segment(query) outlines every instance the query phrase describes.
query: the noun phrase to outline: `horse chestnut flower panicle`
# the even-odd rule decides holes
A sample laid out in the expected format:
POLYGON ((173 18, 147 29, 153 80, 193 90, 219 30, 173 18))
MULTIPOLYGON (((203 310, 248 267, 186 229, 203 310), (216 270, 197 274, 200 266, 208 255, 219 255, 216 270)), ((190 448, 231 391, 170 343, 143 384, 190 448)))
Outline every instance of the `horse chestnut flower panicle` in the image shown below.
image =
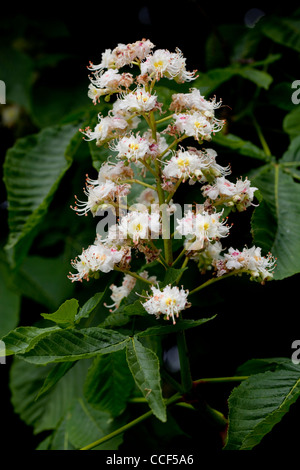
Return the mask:
POLYGON ((113 305, 108 306, 116 310, 133 289, 137 279, 151 285, 152 293, 142 303, 146 311, 158 318, 162 316, 175 322, 180 313, 190 305, 187 299, 189 291, 177 287, 181 274, 172 285, 161 287, 158 278, 129 271, 132 251, 145 258, 146 264, 153 261, 158 262, 166 268, 173 267, 184 256, 183 267, 191 261, 196 262, 201 273, 215 270, 215 280, 223 275, 247 273, 254 279, 263 282, 272 278, 272 270, 275 264, 271 254, 263 258, 260 247, 244 248, 241 252, 232 248, 224 255, 221 240, 229 235, 230 227, 223 218, 224 206, 239 211, 245 210, 253 204, 255 189, 248 179, 238 179, 235 184, 225 178, 231 173, 230 165, 223 166, 216 162, 217 153, 211 148, 183 147, 182 142, 187 138, 193 138, 198 145, 211 140, 214 134, 222 130, 225 120, 217 118, 216 113, 222 106, 222 100, 206 99, 195 86, 186 93, 173 93, 167 107, 170 114, 166 116, 161 101, 164 95, 154 87, 162 78, 181 83, 196 80, 196 71, 190 72, 186 70, 186 60, 178 48, 173 53, 165 49, 153 50, 155 46, 150 40, 143 39, 129 44, 119 44, 113 49, 105 50, 98 65, 90 64, 88 68, 91 73, 88 95, 96 105, 102 98, 107 102, 115 95, 113 102, 107 115, 98 114, 98 121, 94 127, 87 126, 82 132, 86 141, 95 141, 96 146, 108 149, 111 153, 100 167, 97 179, 86 178, 86 186, 83 190, 88 200, 82 201, 76 197, 75 209, 79 215, 98 215, 100 210, 110 208, 116 219, 109 225, 106 240, 98 239, 73 261, 72 265, 77 272, 69 276, 72 281, 80 281, 99 276, 99 272, 120 271, 125 275, 121 286, 111 285, 113 305), (173 197, 182 182, 193 186, 201 185, 201 205, 196 202, 196 210, 184 211, 184 216, 174 220, 174 238, 185 237, 182 252, 173 259, 173 243, 170 228, 170 217, 177 209, 173 197), (129 73, 128 67, 139 67, 138 73, 129 73), (154 241, 163 237, 163 244, 156 246, 154 241), (127 205, 127 195, 132 206, 127 205))

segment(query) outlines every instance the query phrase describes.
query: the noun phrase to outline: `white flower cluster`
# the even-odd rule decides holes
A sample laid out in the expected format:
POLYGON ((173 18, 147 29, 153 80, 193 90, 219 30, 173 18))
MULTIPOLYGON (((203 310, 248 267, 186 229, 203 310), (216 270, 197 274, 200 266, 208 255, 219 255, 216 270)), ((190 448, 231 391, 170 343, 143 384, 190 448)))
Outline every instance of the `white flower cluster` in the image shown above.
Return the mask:
POLYGON ((213 185, 207 185, 202 188, 203 195, 209 198, 214 202, 216 201, 220 204, 230 207, 236 208, 238 211, 242 211, 251 205, 255 205, 253 203, 254 193, 258 188, 250 186, 250 181, 246 178, 245 180, 239 179, 234 183, 231 182, 223 176, 217 178, 213 185))
POLYGON ((254 246, 250 248, 244 247, 242 251, 233 248, 229 248, 228 252, 224 254, 224 256, 217 259, 214 262, 217 272, 217 276, 221 276, 230 272, 241 273, 245 272, 250 274, 251 278, 260 282, 263 283, 267 280, 272 280, 274 268, 276 265, 276 260, 270 253, 266 256, 262 256, 260 247, 254 246))
POLYGON ((216 102, 215 98, 212 100, 206 100, 200 93, 200 91, 194 88, 189 91, 191 92, 184 94, 181 93, 172 95, 172 102, 170 106, 170 110, 174 110, 175 113, 173 117, 175 121, 174 126, 178 132, 194 138, 199 141, 207 140, 210 141, 212 137, 212 134, 221 130, 224 124, 224 120, 217 119, 215 116, 215 110, 221 106, 222 102, 216 102))
POLYGON ((189 211, 181 220, 177 219, 176 231, 181 235, 186 236, 185 245, 186 251, 200 251, 208 247, 209 243, 214 242, 219 239, 225 237, 229 234, 229 227, 225 222, 227 220, 220 220, 223 212, 217 212, 211 213, 204 211, 196 213, 189 211))
POLYGON ((189 179, 189 184, 194 184, 197 180, 201 183, 207 182, 218 176, 229 174, 231 172, 229 167, 223 167, 216 163, 216 152, 212 149, 199 150, 190 147, 186 150, 181 148, 171 157, 169 161, 166 161, 162 172, 165 180, 173 180, 180 179, 184 182, 189 179))
MULTIPOLYGON (((110 288, 112 292, 111 296, 110 296, 113 301, 113 305, 104 305, 112 310, 109 311, 114 311, 118 309, 120 305, 122 300, 127 297, 136 285, 136 279, 129 274, 125 274, 121 285, 117 286, 114 284, 111 285, 110 288)), ((156 276, 149 276, 148 271, 143 271, 139 273, 139 276, 152 282, 156 282, 157 280, 156 276)))
POLYGON ((125 166, 122 161, 116 164, 108 162, 105 162, 100 169, 97 180, 91 180, 87 175, 86 180, 86 186, 83 193, 87 196, 87 201, 81 201, 75 196, 76 203, 74 207, 70 207, 75 210, 78 215, 86 215, 90 210, 94 217, 100 209, 105 209, 106 206, 117 201, 120 197, 125 196, 130 192, 130 185, 126 184, 117 184, 121 179, 132 178, 133 176, 133 172, 131 168, 125 166))
POLYGON ((180 289, 176 286, 167 285, 162 291, 157 287, 151 285, 152 294, 143 304, 146 311, 150 314, 154 315, 159 319, 160 315, 166 316, 166 319, 172 318, 173 324, 177 323, 176 322, 175 318, 178 318, 180 312, 189 306, 188 300, 187 302, 188 291, 182 288, 180 289))
POLYGON ((127 263, 127 259, 131 257, 128 247, 109 246, 109 244, 102 243, 97 237, 95 243, 82 251, 82 254, 75 258, 71 263, 73 267, 77 270, 76 274, 70 273, 69 278, 73 281, 89 280, 91 276, 97 276, 100 272, 107 273, 113 270, 115 265, 119 263, 123 260, 127 263))
POLYGON ((252 205, 256 188, 252 187, 248 179, 231 182, 226 178, 231 172, 230 166, 222 166, 216 161, 217 153, 211 148, 182 147, 182 141, 187 138, 192 138, 199 144, 211 141, 213 135, 222 129, 225 120, 215 117, 223 102, 214 98, 207 100, 195 86, 186 93, 174 93, 168 107, 170 114, 162 117, 165 112, 154 87, 163 78, 180 83, 196 80, 196 71, 186 71, 186 60, 178 48, 173 52, 163 49, 153 50, 155 46, 151 41, 144 39, 131 44, 120 44, 114 49, 105 50, 98 65, 90 64, 88 68, 91 72, 88 96, 96 107, 102 98, 108 102, 113 97, 107 116, 98 113, 96 126, 80 129, 86 141, 94 141, 97 146, 107 148, 111 153, 106 162, 102 164, 96 179, 87 178, 84 190, 86 201, 76 198, 74 209, 78 215, 98 215, 100 210, 111 208, 116 218, 115 223, 110 224, 106 237, 99 237, 71 263, 76 272, 68 277, 73 281, 83 281, 114 270, 125 272, 121 286, 111 285, 113 304, 107 307, 116 310, 136 285, 136 277, 151 285, 151 293, 143 304, 146 311, 160 318, 172 319, 174 324, 180 312, 190 305, 187 299, 189 291, 178 287, 176 283, 160 288, 158 279, 145 272, 129 274, 133 251, 138 256, 144 256, 147 263, 156 260, 166 268, 173 265, 172 243, 171 237, 166 241, 165 223, 176 210, 173 198, 180 184, 188 181, 189 185, 201 184, 200 198, 205 200, 199 211, 188 210, 181 219, 176 217, 174 229, 177 236, 185 237, 183 252, 186 264, 190 258, 196 261, 202 273, 215 268, 218 277, 231 272, 249 272, 252 278, 262 281, 271 278, 272 257, 263 258, 259 248, 245 249, 241 252, 232 248, 223 257, 221 240, 229 235, 230 228, 218 207, 224 205, 240 211, 252 205), (162 236, 164 240, 164 249, 158 249, 154 242, 162 236), (156 130, 163 122, 169 122, 163 130, 156 130), (127 204, 127 195, 134 201, 129 208, 127 204), (133 190, 133 185, 143 186, 141 191, 133 190), (138 73, 131 73, 134 66, 138 68, 138 73))

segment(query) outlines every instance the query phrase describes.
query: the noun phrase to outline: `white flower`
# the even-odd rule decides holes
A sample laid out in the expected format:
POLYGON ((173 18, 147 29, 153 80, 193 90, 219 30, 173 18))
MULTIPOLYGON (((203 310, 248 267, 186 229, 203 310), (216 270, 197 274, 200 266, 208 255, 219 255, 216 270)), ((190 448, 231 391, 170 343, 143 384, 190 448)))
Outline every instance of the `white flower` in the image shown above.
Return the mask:
POLYGON ((162 291, 158 288, 154 286, 151 286, 152 294, 142 305, 143 305, 148 314, 154 314, 158 319, 160 315, 165 315, 167 320, 171 317, 174 325, 176 322, 175 317, 179 318, 178 317, 180 312, 189 306, 187 301, 188 291, 186 291, 182 288, 180 289, 176 286, 167 285, 162 291))
POLYGON ((103 117, 99 114, 98 118, 99 122, 92 131, 88 126, 85 130, 79 129, 85 136, 86 140, 90 141, 92 140, 96 140, 96 144, 99 145, 109 139, 113 138, 117 134, 123 133, 128 127, 128 123, 123 117, 119 116, 109 116, 103 117))
MULTIPOLYGON (((75 195, 76 203, 74 209, 78 215, 86 215, 90 210, 94 217, 100 208, 104 205, 114 201, 118 197, 124 196, 128 194, 130 186, 125 184, 119 185, 112 181, 108 180, 105 182, 94 185, 90 184, 87 184, 84 193, 88 197, 87 201, 81 201, 75 195)), ((92 182, 91 180, 87 180, 87 182, 92 182)))
POLYGON ((174 126, 179 132, 195 138, 197 140, 206 140, 210 141, 212 137, 212 134, 221 130, 223 125, 223 121, 219 121, 215 119, 212 120, 203 115, 201 112, 196 111, 189 114, 186 113, 174 114, 174 126))
POLYGON ((143 211, 141 212, 136 210, 130 212, 126 215, 121 218, 119 225, 120 229, 122 233, 127 235, 136 244, 141 240, 145 239, 149 239, 150 235, 153 238, 157 238, 161 230, 160 217, 159 213, 148 214, 148 211, 143 211))
POLYGON ((124 86, 129 87, 133 82, 133 77, 130 73, 124 74, 120 74, 117 70, 113 69, 108 69, 108 70, 99 74, 96 74, 94 79, 91 78, 91 83, 97 87, 102 89, 106 89, 107 91, 112 93, 120 90, 120 86, 124 86))
POLYGON ((150 151, 149 144, 148 140, 138 135, 132 135, 128 136, 124 136, 115 143, 110 145, 111 150, 118 152, 117 158, 126 158, 128 162, 136 162, 141 159, 150 151))
MULTIPOLYGON (((122 300, 128 296, 136 284, 136 279, 129 274, 125 274, 121 286, 117 286, 113 284, 109 287, 112 291, 111 298, 114 303, 111 305, 104 305, 110 309, 114 308, 113 312, 118 309, 120 305, 122 300)), ((157 279, 156 276, 149 276, 148 271, 139 272, 139 276, 152 282, 156 282, 157 279)))
POLYGON ((223 258, 215 262, 215 266, 217 270, 217 275, 220 276, 232 271, 236 271, 237 273, 246 272, 250 274, 252 279, 259 281, 262 283, 273 278, 273 270, 275 266, 276 259, 270 253, 266 256, 262 256, 260 247, 254 246, 250 248, 244 247, 242 251, 230 247, 228 251, 223 258))
POLYGON ((115 309, 110 311, 114 311, 119 308, 120 304, 123 299, 123 298, 127 297, 132 290, 136 283, 136 279, 127 273, 126 275, 124 275, 123 281, 121 286, 117 286, 113 284, 109 287, 112 291, 111 298, 113 300, 113 304, 111 305, 106 305, 105 303, 105 306, 111 309, 113 308, 115 309))
POLYGON ((135 91, 125 94, 121 94, 119 100, 114 105, 114 113, 123 113, 124 115, 131 114, 140 114, 147 113, 156 109, 159 109, 160 105, 157 101, 157 96, 145 90, 145 87, 138 87, 135 91))
POLYGON ((224 250, 220 241, 216 241, 212 243, 207 243, 204 250, 198 252, 194 252, 190 258, 197 262, 198 266, 202 273, 206 272, 206 270, 211 270, 215 262, 220 259, 221 253, 224 250))
POLYGON ((106 49, 101 55, 101 63, 97 65, 94 65, 91 61, 88 67, 89 70, 95 71, 102 70, 106 68, 115 68, 115 55, 112 51, 111 49, 106 49))
POLYGON ((199 89, 194 88, 188 93, 180 93, 172 95, 172 101, 170 106, 170 110, 174 110, 177 114, 185 110, 193 110, 197 111, 202 112, 205 117, 209 118, 213 118, 215 114, 214 110, 218 108, 222 105, 222 101, 216 102, 216 97, 210 100, 206 100, 201 94, 199 89))
POLYGON ((126 45, 122 44, 118 44, 118 46, 112 50, 107 48, 102 54, 101 59, 101 63, 97 65, 90 63, 88 68, 93 71, 102 70, 106 68, 118 69, 126 65, 129 65, 137 59, 142 60, 150 53, 154 45, 151 41, 144 39, 140 41, 126 45))
POLYGON ((176 53, 171 53, 167 50, 161 49, 157 49, 153 54, 148 56, 145 61, 141 65, 141 75, 147 74, 155 76, 156 80, 158 80, 163 77, 165 77, 169 79, 173 79, 178 82, 182 82, 189 81, 195 79, 194 72, 186 72, 186 60, 179 49, 176 49, 176 53))
POLYGON ((225 224, 227 220, 220 221, 223 212, 216 212, 212 214, 204 211, 196 214, 189 210, 186 215, 181 219, 177 219, 177 224, 176 228, 177 232, 187 238, 185 245, 187 250, 195 251, 203 249, 206 242, 211 242, 227 236, 229 233, 229 227, 225 224))
MULTIPOLYGON (((207 180, 215 179, 217 177, 230 175, 231 171, 230 166, 223 167, 216 162, 217 152, 213 149, 209 148, 201 151, 201 156, 204 162, 208 164, 208 170, 203 169, 204 178, 201 179, 201 183, 207 180)), ((187 148, 190 152, 195 151, 199 153, 199 150, 191 148, 187 148)))
POLYGON ((105 93, 103 90, 98 88, 91 83, 88 88, 88 96, 93 102, 95 105, 98 101, 99 102, 100 97, 104 95, 105 93))
POLYGON ((115 163, 107 161, 101 165, 98 176, 98 179, 96 180, 87 179, 88 184, 92 184, 94 185, 104 183, 109 180, 116 182, 120 181, 124 179, 129 179, 133 178, 134 174, 133 170, 131 169, 129 165, 125 165, 123 161, 118 161, 120 162, 115 163))
MULTIPOLYGON (((143 138, 144 138, 148 141, 149 145, 149 155, 153 158, 154 158, 167 150, 168 146, 168 144, 164 136, 162 136, 158 131, 156 134, 156 140, 152 137, 152 133, 150 129, 147 131, 143 133, 143 138)), ((164 154, 167 155, 171 152, 169 151, 164 154)))
POLYGON ((208 168, 209 164, 204 161, 201 157, 201 153, 190 152, 186 150, 180 149, 176 154, 172 156, 170 160, 166 162, 162 172, 165 178, 183 178, 183 182, 187 179, 200 179, 203 175, 202 171, 208 168))
POLYGON ((128 88, 133 82, 133 76, 128 73, 119 74, 117 70, 113 69, 108 69, 106 72, 95 73, 95 78, 90 78, 91 82, 88 91, 88 95, 93 101, 95 105, 101 96, 109 94, 118 93, 122 92, 122 87, 128 88))
POLYGON ((254 192, 259 188, 251 187, 251 183, 246 177, 244 181, 241 179, 237 180, 236 183, 232 183, 223 176, 222 177, 218 177, 213 185, 207 185, 202 188, 203 194, 204 196, 209 197, 212 201, 219 200, 223 204, 227 206, 235 206, 239 212, 240 211, 244 210, 251 205, 254 197, 254 192))
POLYGON ((109 248, 97 240, 96 239, 95 244, 89 246, 87 249, 83 250, 81 255, 71 262, 72 267, 77 270, 76 274, 70 273, 69 277, 72 281, 82 281, 82 279, 89 280, 90 277, 99 271, 107 273, 114 269, 115 264, 118 264, 122 259, 124 255, 124 252, 114 247, 109 248))
POLYGON ((117 243, 118 245, 123 246, 124 246, 128 245, 127 234, 119 224, 114 224, 109 227, 106 239, 105 238, 104 243, 109 245, 111 244, 113 245, 117 243))

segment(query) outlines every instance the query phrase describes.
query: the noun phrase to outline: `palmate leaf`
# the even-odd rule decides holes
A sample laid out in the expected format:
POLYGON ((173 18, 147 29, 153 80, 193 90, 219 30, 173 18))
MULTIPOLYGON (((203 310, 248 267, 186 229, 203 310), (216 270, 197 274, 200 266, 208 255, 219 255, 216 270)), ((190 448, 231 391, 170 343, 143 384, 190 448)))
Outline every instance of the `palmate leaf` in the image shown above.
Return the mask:
POLYGON ((7 191, 8 209, 9 238, 6 247, 13 263, 18 266, 24 258, 30 246, 38 225, 46 214, 48 207, 62 177, 71 164, 73 154, 81 140, 77 136, 78 127, 73 124, 55 126, 46 128, 37 134, 30 135, 17 141, 13 147, 8 150, 4 165, 4 179, 7 191))
POLYGON ((233 390, 229 399, 229 425, 227 442, 225 448, 227 450, 250 450, 261 442, 263 438, 282 418, 289 410, 290 406, 296 401, 300 394, 300 367, 289 362, 283 363, 274 371, 269 370, 265 372, 252 375, 233 390))

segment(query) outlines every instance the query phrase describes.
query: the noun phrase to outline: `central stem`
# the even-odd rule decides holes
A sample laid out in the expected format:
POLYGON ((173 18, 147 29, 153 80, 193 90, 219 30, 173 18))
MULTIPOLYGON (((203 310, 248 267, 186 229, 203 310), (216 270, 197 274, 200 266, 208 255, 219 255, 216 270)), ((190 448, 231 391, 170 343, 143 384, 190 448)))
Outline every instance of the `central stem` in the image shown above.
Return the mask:
MULTIPOLYGON (((168 265, 171 265, 173 261, 172 243, 170 235, 170 229, 169 216, 166 209, 166 203, 164 191, 162 187, 162 179, 160 163, 158 159, 155 159, 154 166, 155 164, 156 182, 156 190, 158 195, 159 203, 161 211, 162 223, 162 234, 164 246, 164 255, 166 261, 168 265)), ((157 143, 156 124, 153 112, 149 114, 148 122, 152 132, 152 137, 157 143)))

